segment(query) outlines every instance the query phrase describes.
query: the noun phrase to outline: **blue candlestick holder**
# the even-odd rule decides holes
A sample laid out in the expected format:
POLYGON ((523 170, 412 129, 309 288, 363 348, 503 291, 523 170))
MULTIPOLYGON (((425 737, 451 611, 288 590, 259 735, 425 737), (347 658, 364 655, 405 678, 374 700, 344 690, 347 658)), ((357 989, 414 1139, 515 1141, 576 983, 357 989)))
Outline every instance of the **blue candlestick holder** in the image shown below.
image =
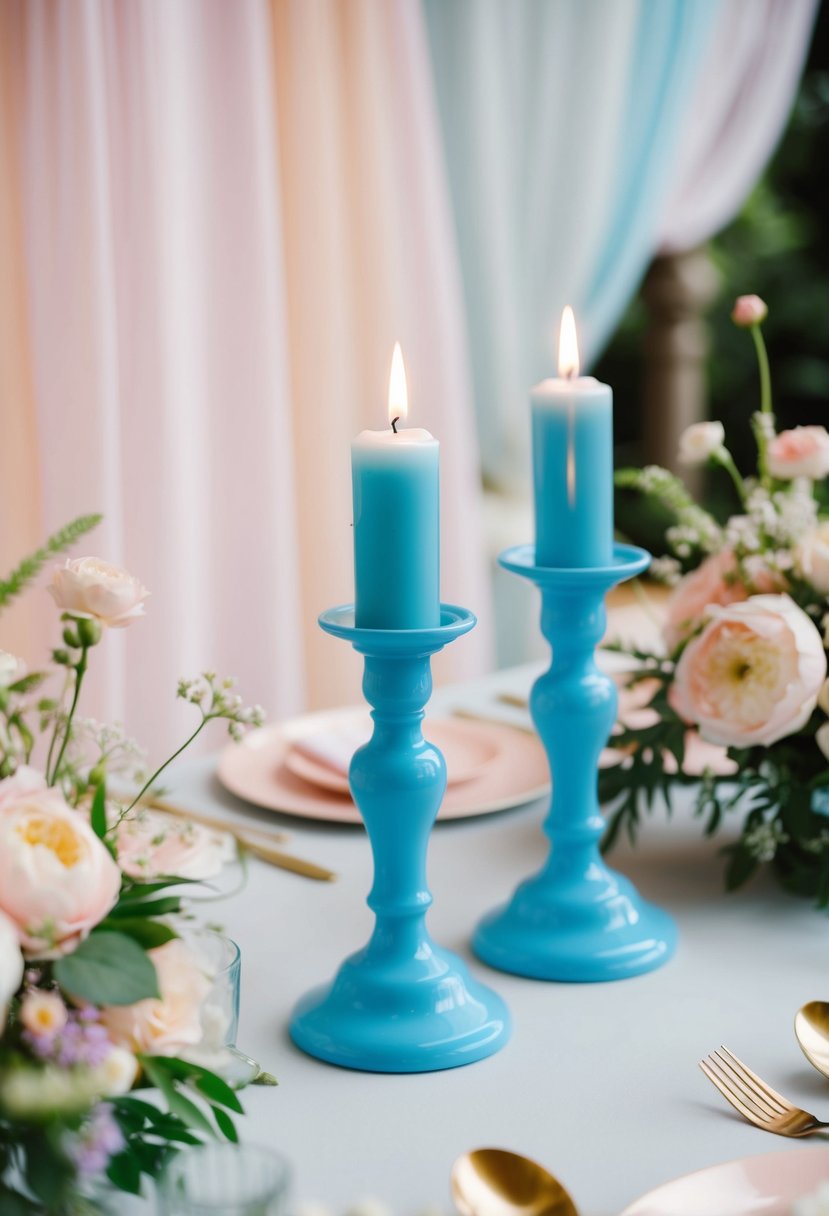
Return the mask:
POLYGON ((605 595, 610 588, 645 571, 651 556, 638 547, 616 544, 611 565, 605 567, 561 569, 536 566, 534 545, 509 548, 499 559, 502 567, 539 585, 542 598, 541 630, 554 651, 551 666, 534 684, 530 700, 531 715, 549 757, 554 788, 545 830, 552 846, 540 872, 519 885, 509 903, 485 916, 472 938, 475 954, 494 968, 541 980, 600 981, 625 978, 654 970, 670 958, 676 946, 676 927, 668 914, 643 900, 630 881, 606 867, 598 847, 605 826, 597 798, 598 760, 616 719, 618 698, 615 683, 595 666, 595 650, 606 628, 605 595))
POLYGON ((292 1015, 290 1030, 295 1043, 310 1055, 340 1066, 376 1072, 403 1073, 434 1071, 472 1063, 498 1051, 510 1038, 510 1016, 500 996, 471 978, 463 961, 433 943, 426 926, 426 914, 432 900, 426 881, 426 856, 429 836, 446 787, 446 770, 442 753, 422 737, 421 725, 431 690, 430 656, 474 627, 475 615, 454 605, 441 605, 441 624, 435 628, 404 630, 355 628, 353 605, 327 610, 318 620, 324 631, 349 641, 364 658, 363 692, 373 708, 374 729, 371 739, 353 755, 348 780, 371 841, 375 872, 368 903, 377 921, 367 946, 344 961, 333 981, 301 998, 292 1015))

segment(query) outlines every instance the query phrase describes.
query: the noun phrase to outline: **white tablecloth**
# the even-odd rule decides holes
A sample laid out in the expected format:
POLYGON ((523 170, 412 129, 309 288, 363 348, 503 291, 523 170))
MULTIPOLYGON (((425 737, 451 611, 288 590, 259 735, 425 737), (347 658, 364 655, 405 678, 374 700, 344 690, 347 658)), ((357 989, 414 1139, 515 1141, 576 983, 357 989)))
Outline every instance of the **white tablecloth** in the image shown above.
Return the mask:
MULTIPOLYGON (((205 909, 242 946, 243 968, 239 1046, 279 1077, 280 1088, 246 1090, 242 1137, 279 1148, 294 1162, 293 1205, 318 1200, 340 1214, 361 1197, 376 1196, 402 1216, 430 1206, 451 1210, 447 1183, 452 1162, 466 1148, 489 1145, 511 1148, 544 1162, 569 1188, 584 1216, 610 1216, 664 1180, 735 1156, 787 1150, 795 1143, 754 1130, 731 1112, 696 1066, 701 1057, 723 1042, 781 1091, 829 1118, 829 1084, 813 1072, 798 1048, 791 1025, 797 1008, 808 999, 829 997, 829 927, 826 916, 762 879, 735 895, 724 894, 718 840, 706 843, 686 807, 669 825, 662 810, 648 824, 635 854, 620 846, 610 860, 677 919, 681 940, 676 958, 657 972, 634 980, 592 985, 541 983, 490 971, 470 956, 469 936, 478 918, 540 864, 544 851, 542 804, 472 820, 440 824, 431 838, 429 877, 435 900, 429 923, 435 940, 459 952, 509 1002, 514 1022, 513 1040, 500 1054, 478 1064, 435 1074, 392 1076, 350 1072, 310 1060, 291 1044, 286 1030, 292 1005, 307 988, 330 978, 343 958, 365 943, 372 924, 365 900, 371 881, 370 850, 363 829, 328 826, 254 811, 223 791, 215 777, 215 759, 180 764, 171 783, 176 802, 290 830, 292 851, 338 871, 337 883, 316 883, 253 861, 243 894, 205 909)), ((457 703, 488 705, 505 682, 503 672, 474 687, 437 696, 433 708, 457 703)))

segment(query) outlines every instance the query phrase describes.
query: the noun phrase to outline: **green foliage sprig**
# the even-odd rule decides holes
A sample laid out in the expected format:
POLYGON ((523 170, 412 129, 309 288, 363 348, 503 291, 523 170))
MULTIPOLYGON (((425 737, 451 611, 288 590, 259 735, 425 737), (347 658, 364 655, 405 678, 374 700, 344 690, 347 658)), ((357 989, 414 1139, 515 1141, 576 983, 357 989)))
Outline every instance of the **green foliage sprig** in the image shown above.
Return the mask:
POLYGON ((90 514, 79 517, 49 537, 43 546, 22 560, 18 566, 4 579, 0 580, 0 610, 6 607, 12 599, 22 592, 38 575, 47 561, 71 547, 83 536, 96 528, 103 518, 101 514, 90 514))

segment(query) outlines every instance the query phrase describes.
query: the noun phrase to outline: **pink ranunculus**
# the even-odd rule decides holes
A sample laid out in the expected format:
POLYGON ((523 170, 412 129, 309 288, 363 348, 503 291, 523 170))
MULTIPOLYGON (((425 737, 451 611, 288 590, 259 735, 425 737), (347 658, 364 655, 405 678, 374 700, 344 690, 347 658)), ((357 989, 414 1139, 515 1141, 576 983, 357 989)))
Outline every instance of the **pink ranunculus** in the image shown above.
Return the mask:
POLYGON ((809 721, 828 669, 821 635, 809 617, 787 595, 758 595, 740 603, 709 609, 710 620, 700 635, 689 642, 678 663, 669 695, 671 705, 684 721, 697 726, 702 737, 713 743, 735 747, 768 746, 800 730, 809 721))
POLYGON ((0 913, 0 1036, 5 1027, 8 1004, 12 996, 17 992, 23 977, 24 963, 20 947, 19 936, 16 925, 2 913, 0 913))
POLYGON ((77 616, 93 618, 103 625, 113 628, 125 627, 144 613, 144 601, 149 593, 140 581, 126 571, 93 557, 78 559, 68 559, 63 566, 55 568, 49 591, 59 608, 77 616))
POLYGON ((123 872, 133 878, 150 879, 162 876, 174 876, 197 880, 207 879, 218 874, 224 865, 235 857, 236 851, 233 838, 230 834, 152 810, 141 808, 119 823, 116 838, 118 861, 123 872))
POLYGON ((0 809, 0 909, 16 924, 24 951, 28 957, 47 958, 70 952, 107 914, 119 897, 121 871, 100 839, 95 835, 84 815, 70 807, 56 789, 19 790, 10 797, 7 791, 0 809))
POLYGON ((732 319, 737 326, 747 328, 762 322, 768 314, 768 308, 764 301, 757 295, 744 295, 737 298, 731 314, 732 319))
POLYGON ((704 560, 698 568, 685 575, 673 590, 667 604, 667 613, 663 626, 663 636, 669 651, 673 651, 678 645, 697 629, 710 605, 723 605, 743 600, 748 597, 748 590, 736 577, 737 563, 732 550, 722 550, 704 560))
POLYGON ((203 1035, 201 1007, 211 988, 210 978, 194 956, 180 939, 175 939, 148 952, 155 966, 161 998, 149 998, 128 1006, 107 1006, 102 1010, 101 1019, 114 1043, 133 1052, 154 1055, 179 1055, 182 1050, 200 1043, 203 1035))
POLYGON ((772 476, 784 480, 790 480, 801 477, 813 480, 819 480, 829 475, 829 433, 823 426, 801 426, 780 433, 770 441, 767 453, 768 468, 772 476))

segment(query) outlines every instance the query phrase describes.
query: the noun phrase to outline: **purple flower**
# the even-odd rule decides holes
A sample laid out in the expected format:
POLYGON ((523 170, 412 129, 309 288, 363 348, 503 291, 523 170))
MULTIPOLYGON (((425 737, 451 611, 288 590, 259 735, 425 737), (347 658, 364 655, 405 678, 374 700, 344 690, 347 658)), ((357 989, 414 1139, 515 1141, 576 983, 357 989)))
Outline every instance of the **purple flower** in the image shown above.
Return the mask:
POLYGON ((122 1132, 114 1117, 111 1105, 102 1102, 94 1108, 77 1134, 71 1137, 66 1144, 66 1151, 79 1173, 86 1176, 102 1173, 106 1168, 111 1157, 115 1155, 123 1149, 125 1142, 122 1132))

